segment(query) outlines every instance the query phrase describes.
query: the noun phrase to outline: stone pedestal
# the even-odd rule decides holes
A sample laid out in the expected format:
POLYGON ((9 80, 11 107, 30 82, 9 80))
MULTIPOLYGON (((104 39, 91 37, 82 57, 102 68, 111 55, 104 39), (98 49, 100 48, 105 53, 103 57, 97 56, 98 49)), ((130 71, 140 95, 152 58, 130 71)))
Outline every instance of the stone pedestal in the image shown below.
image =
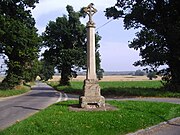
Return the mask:
POLYGON ((84 92, 84 96, 81 96, 79 100, 80 102, 81 107, 84 108, 92 108, 105 107, 105 99, 102 95, 101 97, 100 91, 100 87, 98 83, 98 80, 94 79, 89 79, 91 80, 86 80, 85 79, 83 88, 84 92))

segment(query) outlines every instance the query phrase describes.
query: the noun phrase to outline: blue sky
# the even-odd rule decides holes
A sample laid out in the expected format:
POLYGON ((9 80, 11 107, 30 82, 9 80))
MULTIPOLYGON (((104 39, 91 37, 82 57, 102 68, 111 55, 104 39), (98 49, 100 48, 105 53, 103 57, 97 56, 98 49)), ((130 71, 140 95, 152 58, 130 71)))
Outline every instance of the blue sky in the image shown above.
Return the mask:
MULTIPOLYGON (((105 16, 104 12, 107 7, 113 6, 116 2, 116 0, 84 0, 86 1, 80 0, 40 0, 40 3, 36 5, 36 7, 32 12, 34 18, 35 18, 36 22, 36 26, 38 29, 40 34, 44 31, 46 26, 50 20, 54 20, 58 17, 64 15, 62 14, 67 14, 66 10, 66 6, 69 5, 73 6, 73 7, 75 11, 79 11, 82 7, 86 6, 91 3, 95 3, 95 7, 98 11, 95 15, 94 13, 93 19, 96 24, 96 28, 101 28, 97 30, 102 39, 100 43, 101 44, 100 51, 102 62, 101 61, 102 68, 106 71, 127 71, 136 70, 140 68, 138 67, 134 67, 132 64, 136 61, 140 59, 139 54, 139 52, 132 49, 128 48, 128 41, 132 41, 135 36, 135 30, 124 30, 123 25, 122 19, 112 21, 103 27, 102 28, 101 26, 107 22, 109 21, 105 16)), ((82 23, 86 24, 88 18, 84 18, 86 19, 81 19, 82 23)))

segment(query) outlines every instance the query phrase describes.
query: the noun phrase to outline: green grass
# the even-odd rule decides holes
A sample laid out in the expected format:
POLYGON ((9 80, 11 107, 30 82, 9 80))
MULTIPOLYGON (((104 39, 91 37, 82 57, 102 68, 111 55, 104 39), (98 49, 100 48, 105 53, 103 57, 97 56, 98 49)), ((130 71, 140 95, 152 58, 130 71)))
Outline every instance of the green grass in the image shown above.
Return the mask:
MULTIPOLYGON (((174 97, 178 98, 180 97, 180 93, 176 92, 165 91, 162 87, 162 83, 159 81, 124 81, 120 82, 99 82, 99 84, 101 88, 101 92, 103 96, 108 97, 120 96, 123 97, 174 97)), ((50 85, 54 87, 54 88, 58 90, 62 90, 67 93, 76 94, 82 94, 83 82, 76 82, 72 81, 71 84, 71 86, 58 86, 58 83, 56 82, 51 82, 50 85)))
POLYGON ((7 97, 21 94, 28 92, 30 89, 31 88, 26 86, 22 86, 16 89, 10 90, 0 90, 0 97, 7 97))
POLYGON ((161 122, 166 121, 175 117, 180 117, 180 106, 176 104, 164 103, 147 102, 133 101, 109 101, 109 103, 120 108, 116 111, 89 112, 75 112, 67 110, 70 104, 77 104, 79 101, 67 101, 65 102, 61 102, 53 105, 29 118, 10 127, 1 132, 0 133, 2 135, 113 135, 126 134, 132 132, 155 125, 161 122))

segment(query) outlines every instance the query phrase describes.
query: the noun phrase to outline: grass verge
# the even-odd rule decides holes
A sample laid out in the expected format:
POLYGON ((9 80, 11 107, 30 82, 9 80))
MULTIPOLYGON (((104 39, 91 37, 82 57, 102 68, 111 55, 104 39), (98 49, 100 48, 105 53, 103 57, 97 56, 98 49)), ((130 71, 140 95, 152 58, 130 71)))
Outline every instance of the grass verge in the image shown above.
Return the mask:
MULTIPOLYGON (((176 92, 165 91, 162 87, 162 85, 160 81, 129 81, 115 82, 111 82, 107 81, 109 82, 99 82, 99 84, 101 88, 101 92, 103 96, 108 97, 173 97, 180 98, 180 93, 176 92)), ((67 93, 76 94, 82 94, 83 82, 76 82, 72 81, 71 84, 71 86, 59 86, 57 82, 50 82, 49 84, 55 88, 56 89, 61 91, 61 90, 67 93)))
POLYGON ((161 122, 180 116, 180 106, 176 104, 164 103, 147 102, 133 101, 109 101, 107 102, 119 108, 119 110, 115 111, 91 112, 74 112, 68 110, 68 105, 77 103, 79 101, 67 101, 65 102, 61 102, 53 105, 29 118, 14 125, 0 132, 1 135, 62 135, 86 135, 108 135, 125 134, 139 130, 150 126, 155 125, 161 122))
POLYGON ((13 96, 25 93, 29 91, 30 89, 30 87, 26 86, 17 86, 15 89, 11 90, 0 90, 0 97, 6 97, 13 96))

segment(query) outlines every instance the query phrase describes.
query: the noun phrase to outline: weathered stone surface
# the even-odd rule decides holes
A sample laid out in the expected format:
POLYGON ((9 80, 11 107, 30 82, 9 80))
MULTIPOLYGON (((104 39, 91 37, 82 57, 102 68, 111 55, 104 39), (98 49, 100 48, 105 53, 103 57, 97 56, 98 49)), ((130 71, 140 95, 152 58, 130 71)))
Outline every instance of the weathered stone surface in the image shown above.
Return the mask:
POLYGON ((98 83, 98 80, 97 79, 93 79, 87 80, 87 78, 84 82, 84 96, 81 96, 79 100, 80 102, 80 104, 82 108, 93 108, 104 107, 105 105, 105 99, 102 95, 101 97, 100 88, 100 87, 98 83))
POLYGON ((79 102, 80 100, 80 104, 82 108, 98 108, 105 107, 105 100, 103 96, 81 96, 79 102))
POLYGON ((87 26, 87 71, 86 78, 89 79, 97 79, 96 74, 96 64, 95 49, 95 29, 94 31, 95 26, 87 26))
POLYGON ((109 104, 106 104, 105 107, 91 108, 83 108, 78 104, 73 104, 69 106, 69 110, 72 111, 77 111, 75 112, 82 111, 114 111, 118 110, 118 108, 113 106, 109 104))
POLYGON ((89 16, 89 20, 87 24, 87 26, 92 25, 94 26, 95 25, 92 19, 92 17, 97 11, 98 10, 93 7, 94 5, 95 4, 91 3, 86 7, 85 6, 84 10, 87 14, 89 16))
POLYGON ((95 96, 101 96, 100 91, 100 87, 98 83, 98 80, 94 80, 92 79, 90 80, 86 80, 85 79, 83 88, 84 92, 84 96, 92 96, 90 97, 95 96))

